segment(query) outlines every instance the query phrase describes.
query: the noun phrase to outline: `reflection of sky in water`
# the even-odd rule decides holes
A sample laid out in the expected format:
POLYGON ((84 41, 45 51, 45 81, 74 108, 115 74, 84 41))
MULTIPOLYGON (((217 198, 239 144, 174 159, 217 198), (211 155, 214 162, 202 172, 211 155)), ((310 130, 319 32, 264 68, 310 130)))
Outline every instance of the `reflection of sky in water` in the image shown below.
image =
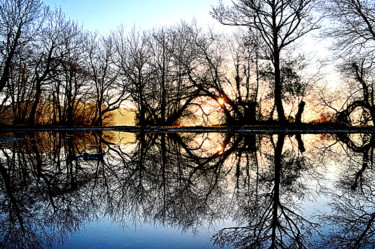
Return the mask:
MULTIPOLYGON (((124 228, 109 219, 104 218, 97 222, 87 223, 82 230, 70 236, 65 243, 63 248, 80 248, 101 249, 114 248, 118 249, 123 248, 153 248, 157 249, 180 248, 219 248, 217 247, 212 247, 212 243, 210 241, 211 235, 218 231, 213 228, 203 228, 196 234, 191 231, 182 232, 170 227, 155 226, 155 225, 146 223, 142 224, 137 227, 130 225, 124 228)), ((226 223, 220 223, 220 226, 224 225, 226 223)), ((227 225, 233 225, 228 222, 227 225)))

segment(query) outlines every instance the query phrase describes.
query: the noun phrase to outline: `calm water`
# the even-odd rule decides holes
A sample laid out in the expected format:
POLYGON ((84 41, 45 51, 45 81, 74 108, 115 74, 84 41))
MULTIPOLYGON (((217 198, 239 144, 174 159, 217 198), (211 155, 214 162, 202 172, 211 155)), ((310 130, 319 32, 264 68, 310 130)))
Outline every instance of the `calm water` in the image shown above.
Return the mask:
POLYGON ((40 132, 32 133, 0 134, 0 184, 1 188, 0 217, 0 247, 9 248, 270 248, 375 248, 375 177, 374 158, 375 138, 372 134, 332 135, 284 135, 211 133, 205 134, 186 133, 148 134, 75 132, 71 133, 40 132))

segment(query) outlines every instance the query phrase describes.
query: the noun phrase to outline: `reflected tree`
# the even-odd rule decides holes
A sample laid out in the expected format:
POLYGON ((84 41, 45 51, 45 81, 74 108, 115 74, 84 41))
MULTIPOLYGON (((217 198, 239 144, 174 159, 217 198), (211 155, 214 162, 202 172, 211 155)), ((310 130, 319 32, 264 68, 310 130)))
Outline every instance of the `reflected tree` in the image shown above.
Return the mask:
POLYGON ((32 133, 25 135, 26 140, 12 142, 9 146, 1 149, 1 162, 0 166, 1 182, 1 220, 1 228, 2 234, 0 243, 3 248, 48 248, 57 243, 62 243, 67 234, 77 230, 82 222, 91 220, 95 217, 95 213, 90 211, 94 207, 93 200, 84 193, 93 176, 92 172, 82 165, 86 164, 78 160, 73 160, 71 155, 82 151, 82 143, 76 143, 80 139, 72 140, 70 134, 32 133))
MULTIPOLYGON (((282 134, 276 135, 233 133, 211 133, 207 134, 193 133, 138 133, 135 140, 123 143, 114 141, 124 135, 104 131, 99 133, 76 132, 72 133, 56 132, 21 133, 14 142, 2 143, 0 173, 1 201, 1 228, 4 234, 1 240, 2 246, 30 248, 39 246, 46 247, 59 240, 63 241, 68 234, 78 230, 83 223, 92 221, 104 215, 125 226, 129 223, 137 224, 147 222, 162 226, 168 225, 178 229, 199 232, 199 227, 231 218, 239 225, 222 229, 211 238, 216 246, 241 248, 313 248, 317 245, 318 225, 307 218, 299 203, 309 195, 308 174, 316 172, 305 152, 306 148, 299 136, 282 134)), ((363 141, 345 136, 336 144, 345 143, 346 153, 352 156, 351 163, 363 158, 368 167, 364 168, 362 162, 350 167, 337 185, 341 191, 328 195, 336 202, 331 204, 333 212, 319 216, 321 224, 337 229, 318 238, 327 245, 338 246, 335 242, 354 248, 362 248, 373 244, 373 192, 371 184, 373 179, 372 164, 373 142, 371 136, 362 136, 363 141)))
POLYGON ((373 134, 358 134, 358 136, 348 135, 350 134, 337 134, 337 139, 346 146, 343 148, 348 156, 348 170, 345 175, 341 182, 343 187, 350 187, 354 191, 364 192, 364 186, 368 185, 371 178, 374 161, 374 154, 375 142, 373 134))
POLYGON ((330 226, 330 231, 322 238, 321 248, 327 248, 328 246, 331 248, 373 248, 375 244, 375 214, 374 209, 375 205, 372 193, 358 194, 357 193, 344 191, 343 193, 332 196, 333 201, 330 205, 332 212, 329 214, 321 215, 320 218, 330 226))
POLYGON ((343 168, 338 180, 335 186, 338 190, 325 189, 330 201, 328 204, 330 212, 317 215, 321 221, 330 230, 323 234, 319 244, 320 248, 372 248, 375 244, 375 227, 374 223, 375 215, 374 211, 375 205, 373 195, 374 192, 372 184, 375 175, 373 171, 374 137, 372 134, 335 134, 336 141, 335 144, 340 146, 341 150, 340 155, 345 154, 345 160, 339 163, 343 168))
POLYGON ((216 153, 210 156, 195 155, 192 149, 176 134, 144 134, 139 134, 135 149, 130 153, 119 152, 118 156, 122 157, 123 166, 119 165, 121 174, 117 176, 119 186, 114 189, 113 196, 114 203, 112 207, 111 216, 122 223, 126 223, 126 219, 130 219, 136 222, 141 219, 159 224, 176 226, 184 230, 190 229, 194 231, 205 221, 212 221, 223 216, 222 210, 226 210, 225 194, 222 183, 226 174, 216 153))
POLYGON ((244 226, 224 228, 212 237, 214 244, 222 247, 231 245, 237 248, 307 248, 310 244, 309 236, 316 230, 317 224, 309 221, 296 211, 294 205, 296 205, 290 193, 298 196, 303 195, 303 185, 297 181, 301 176, 301 172, 308 168, 308 164, 303 157, 296 156, 295 154, 288 150, 283 153, 285 135, 280 134, 276 143, 271 140, 274 153, 266 156, 270 161, 269 171, 262 171, 257 166, 252 170, 256 170, 255 178, 253 184, 249 188, 244 190, 244 196, 239 207, 240 211, 239 220, 245 217, 246 221, 244 226))

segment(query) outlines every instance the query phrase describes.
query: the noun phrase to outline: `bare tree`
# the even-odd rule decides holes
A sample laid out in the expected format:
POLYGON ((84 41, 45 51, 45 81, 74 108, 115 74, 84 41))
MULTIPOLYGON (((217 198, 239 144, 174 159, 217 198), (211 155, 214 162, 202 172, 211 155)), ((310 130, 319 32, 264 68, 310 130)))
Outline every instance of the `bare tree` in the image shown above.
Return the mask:
POLYGON ((274 75, 274 99, 280 122, 286 122, 282 98, 282 91, 281 66, 282 52, 293 43, 311 31, 318 28, 317 21, 313 19, 311 12, 316 1, 312 0, 290 0, 286 1, 278 0, 239 0, 232 2, 233 7, 225 7, 222 3, 217 7, 213 9, 212 15, 220 22, 225 25, 244 26, 258 31, 266 45, 268 53, 273 65, 274 75))
POLYGON ((116 63, 121 70, 120 73, 129 82, 129 86, 128 90, 131 97, 138 110, 137 121, 138 125, 172 125, 177 124, 179 118, 188 113, 187 108, 192 101, 198 96, 198 92, 194 86, 190 83, 186 67, 190 67, 195 55, 192 51, 191 35, 194 35, 187 25, 183 24, 174 28, 164 28, 147 32, 140 33, 134 30, 127 36, 121 30, 115 39, 117 50, 117 58, 116 63))
POLYGON ((68 22, 60 37, 63 42, 56 52, 60 54, 59 61, 60 61, 59 66, 56 70, 52 79, 53 85, 52 84, 53 102, 56 107, 54 109, 58 112, 56 115, 57 121, 63 124, 72 125, 77 117, 74 116, 79 113, 83 113, 84 104, 88 98, 90 88, 89 84, 90 75, 86 64, 87 54, 87 50, 85 47, 85 41, 88 37, 77 24, 73 22, 68 22))
POLYGON ((244 46, 245 42, 243 35, 234 36, 224 40, 217 34, 212 33, 203 35, 202 39, 195 42, 200 55, 200 59, 201 67, 196 70, 192 76, 197 87, 207 96, 213 99, 223 111, 226 123, 232 124, 241 122, 245 124, 249 124, 255 122, 256 116, 256 103, 258 98, 259 84, 258 70, 255 69, 259 61, 255 54, 252 46, 244 46))
MULTIPOLYGON (((302 114, 304 110, 305 104, 303 100, 307 93, 309 89, 310 85, 308 81, 303 78, 300 71, 305 67, 305 65, 302 58, 290 58, 281 61, 281 82, 283 86, 281 94, 283 102, 289 105, 290 112, 286 116, 290 122, 293 118, 297 123, 301 123, 302 114), (292 115, 293 112, 296 113, 294 118, 292 115), (299 109, 296 111, 297 107, 299 109)), ((274 90, 275 88, 273 80, 274 75, 272 71, 269 70, 264 72, 266 78, 270 79, 271 90, 268 97, 274 98, 274 90)), ((273 119, 275 109, 275 105, 273 105, 270 115, 270 119, 273 119)))
POLYGON ((326 34, 334 38, 336 43, 335 45, 340 55, 352 55, 360 53, 367 57, 374 57, 375 47, 375 2, 372 0, 334 0, 330 1, 324 1, 324 5, 327 18, 332 21, 326 30, 326 34))
POLYGON ((116 51, 113 37, 98 37, 92 36, 88 43, 88 65, 90 74, 92 79, 93 93, 93 101, 95 101, 96 108, 95 115, 93 118, 93 124, 99 125, 103 125, 103 120, 106 114, 119 108, 125 99, 126 100, 129 96, 128 91, 128 81, 125 77, 121 77, 119 68, 115 66, 114 59, 116 51))
POLYGON ((201 91, 201 95, 206 96, 212 99, 223 113, 227 124, 253 124, 256 122, 265 120, 266 112, 266 108, 263 108, 265 102, 269 103, 273 85, 270 81, 271 70, 270 62, 263 50, 264 45, 258 32, 239 32, 230 36, 225 37, 212 31, 208 33, 201 33, 198 38, 194 40, 195 48, 197 51, 197 56, 196 63, 200 66, 190 67, 195 70, 188 69, 189 75, 193 84, 201 91))
POLYGON ((354 124, 354 122, 359 121, 361 125, 368 125, 370 121, 375 121, 374 90, 374 75, 373 75, 375 55, 375 2, 366 0, 345 0, 341 1, 335 0, 333 1, 325 1, 324 5, 325 14, 328 20, 330 20, 329 27, 325 29, 325 34, 334 39, 335 43, 333 48, 337 53, 337 57, 341 59, 341 72, 345 79, 350 84, 348 96, 337 116, 338 121, 345 124, 354 124), (356 110, 363 111, 358 120, 351 120, 350 115, 356 110))
POLYGON ((150 77, 150 70, 148 63, 150 55, 149 54, 148 39, 145 32, 138 31, 133 28, 131 32, 127 34, 124 28, 120 27, 115 34, 112 34, 116 47, 116 55, 117 57, 115 63, 119 67, 121 76, 125 77, 129 82, 129 91, 136 107, 138 112, 137 116, 139 125, 146 125, 146 112, 147 106, 144 91, 147 83, 150 77))
POLYGON ((0 0, 0 48, 1 52, 0 65, 0 91, 1 93, 9 80, 11 73, 11 68, 15 58, 19 53, 21 48, 32 40, 40 29, 46 9, 41 0, 0 0))
POLYGON ((366 59, 354 59, 344 62, 341 66, 341 73, 345 76, 349 90, 349 94, 341 110, 337 114, 337 121, 346 124, 350 124, 352 125, 358 123, 361 125, 368 125, 375 120, 375 91, 374 93, 375 76, 373 73, 374 64, 366 59), (354 119, 350 115, 358 110, 362 111, 358 117, 354 119))
POLYGON ((33 86, 31 85, 30 78, 32 78, 32 73, 28 65, 21 57, 17 56, 17 60, 14 58, 11 69, 11 73, 7 83, 7 87, 3 89, 5 95, 4 101, 9 101, 11 108, 11 117, 12 123, 25 123, 27 120, 30 107, 31 100, 33 96, 33 86))
POLYGON ((67 20, 61 10, 57 10, 54 12, 49 14, 46 19, 45 24, 42 28, 40 34, 37 35, 37 40, 35 44, 36 49, 29 64, 30 71, 32 71, 31 83, 34 87, 34 93, 33 103, 30 112, 29 119, 29 123, 33 124, 37 123, 37 118, 40 118, 41 114, 36 112, 40 104, 46 84, 51 83, 53 76, 61 62, 60 59, 63 54, 61 54, 62 50, 59 50, 65 41, 62 38, 64 32, 68 29, 71 22, 67 20))
POLYGON ((198 95, 199 92, 190 81, 185 66, 195 60, 194 45, 191 41, 195 34, 194 30, 189 25, 182 23, 180 25, 166 29, 154 30, 151 34, 149 45, 152 57, 150 64, 152 71, 152 77, 149 86, 156 92, 149 97, 157 102, 153 103, 152 111, 157 124, 164 125, 173 125, 178 123, 179 118, 190 113, 186 109, 198 95))

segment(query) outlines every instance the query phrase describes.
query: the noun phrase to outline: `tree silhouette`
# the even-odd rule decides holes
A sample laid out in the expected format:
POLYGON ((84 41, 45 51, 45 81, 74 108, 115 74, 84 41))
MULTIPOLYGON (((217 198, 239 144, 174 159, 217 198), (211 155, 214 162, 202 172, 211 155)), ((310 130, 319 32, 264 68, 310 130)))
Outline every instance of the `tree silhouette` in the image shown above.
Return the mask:
POLYGON ((316 23, 310 14, 315 2, 310 0, 286 1, 248 0, 241 0, 237 1, 233 1, 231 7, 226 7, 222 4, 213 9, 212 15, 221 23, 227 25, 240 26, 244 26, 257 31, 261 36, 263 41, 266 45, 267 54, 270 58, 273 66, 274 82, 274 99, 280 123, 286 121, 282 99, 283 83, 282 85, 281 70, 282 52, 293 43, 311 31, 318 28, 316 23))
POLYGON ((4 92, 3 91, 11 77, 12 72, 11 72, 14 61, 20 54, 20 50, 30 43, 34 38, 35 34, 39 31, 44 18, 44 13, 46 10, 41 1, 37 0, 1 0, 0 21, 1 25, 0 34, 4 53, 2 53, 1 64, 0 92, 4 92))
POLYGON ((366 126, 375 118, 373 90, 373 78, 374 44, 375 39, 374 24, 374 8, 373 1, 351 0, 338 1, 334 0, 323 4, 327 20, 331 21, 325 30, 324 34, 332 38, 334 42, 333 47, 336 53, 336 58, 341 65, 341 74, 348 79, 349 87, 349 92, 346 100, 343 106, 339 111, 337 115, 338 121, 344 124, 354 124, 359 121, 359 125, 366 126), (352 120, 351 114, 358 109, 363 113, 356 120, 352 120))
POLYGON ((187 108, 192 101, 197 97, 199 92, 192 86, 187 77, 185 66, 194 59, 190 40, 194 34, 186 24, 182 24, 175 28, 155 30, 148 33, 133 30, 127 37, 123 30, 118 35, 114 35, 117 51, 117 64, 121 70, 120 74, 124 76, 129 83, 128 91, 137 108, 137 124, 142 125, 173 125, 177 123, 179 118, 189 114, 187 108))
POLYGON ((213 100, 222 111, 224 115, 226 124, 252 124, 261 119, 262 112, 261 107, 263 92, 267 90, 267 87, 261 75, 261 70, 267 66, 267 61, 261 58, 261 48, 262 44, 259 37, 256 33, 249 34, 239 34, 223 39, 221 35, 212 32, 207 34, 200 33, 199 39, 193 41, 200 67, 188 69, 189 78, 195 87, 200 90, 202 96, 205 96, 213 100))
POLYGON ((98 37, 94 35, 91 35, 88 41, 88 68, 94 90, 91 97, 96 107, 94 117, 92 117, 92 124, 95 125, 103 126, 103 121, 110 112, 120 108, 121 104, 129 98, 128 87, 128 81, 120 75, 120 69, 115 65, 116 55, 116 49, 115 42, 112 37, 98 37))

